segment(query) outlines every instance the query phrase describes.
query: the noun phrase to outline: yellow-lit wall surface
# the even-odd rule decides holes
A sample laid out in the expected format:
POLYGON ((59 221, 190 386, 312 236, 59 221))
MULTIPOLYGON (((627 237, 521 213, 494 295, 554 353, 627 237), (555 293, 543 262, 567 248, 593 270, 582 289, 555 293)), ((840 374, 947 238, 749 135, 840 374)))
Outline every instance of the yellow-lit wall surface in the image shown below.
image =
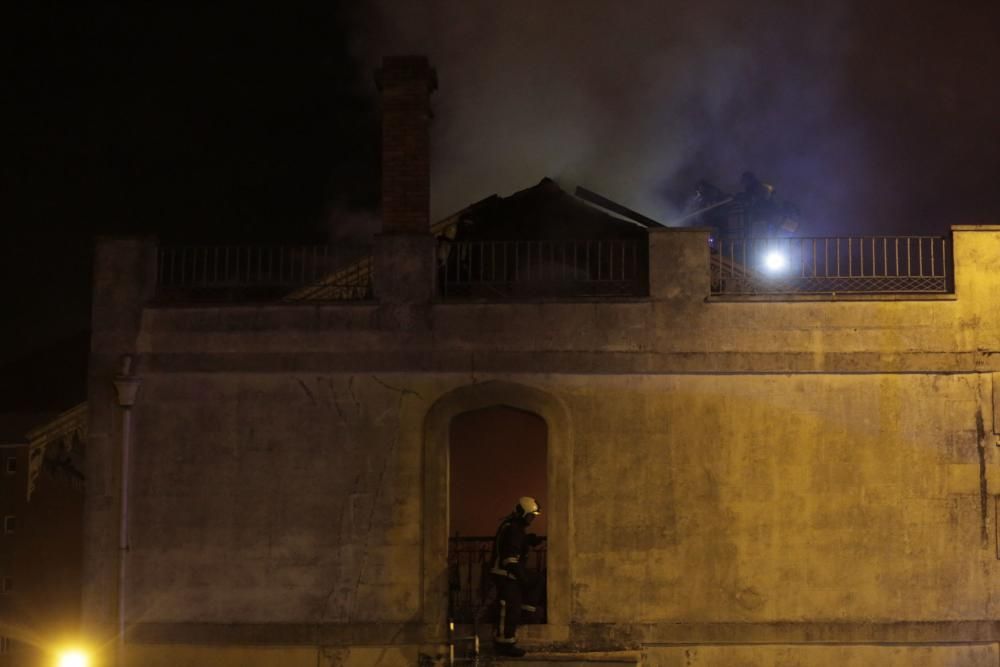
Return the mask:
POLYGON ((950 667, 956 665, 967 667, 991 667, 1000 659, 996 645, 981 644, 962 646, 883 646, 861 645, 810 645, 711 646, 659 648, 653 647, 646 650, 645 663, 651 667, 723 667, 737 665, 744 667, 770 667, 776 665, 793 665, 797 667, 808 667, 828 665, 839 665, 843 667, 950 667))
MULTIPOLYGON (((96 307, 87 493, 114 500, 88 505, 86 616, 91 634, 111 633, 116 608, 101 591, 117 590, 117 445, 122 435, 110 385, 120 354, 134 354, 142 389, 134 410, 130 548, 126 561, 129 650, 143 665, 276 664, 415 664, 418 653, 439 655, 444 637, 447 421, 457 413, 498 403, 539 413, 548 425, 550 624, 525 628, 525 644, 577 651, 632 649, 643 665, 996 665, 1000 637, 1000 570, 996 496, 1000 491, 999 421, 994 406, 1000 383, 1000 229, 964 226, 954 230, 956 294, 924 299, 717 301, 707 296, 707 252, 703 274, 697 270, 703 239, 694 231, 662 233, 651 245, 651 272, 677 256, 696 269, 674 288, 654 289, 650 299, 586 303, 349 304, 168 307, 144 303, 140 287, 110 287, 96 307)), ((97 279, 138 263, 146 245, 115 240, 99 248, 97 279)))
POLYGON ((375 665, 390 667, 407 667, 418 664, 418 652, 415 647, 362 647, 318 648, 314 647, 178 646, 146 644, 129 647, 127 653, 129 663, 146 667, 200 667, 207 664, 222 667, 369 667, 375 665))

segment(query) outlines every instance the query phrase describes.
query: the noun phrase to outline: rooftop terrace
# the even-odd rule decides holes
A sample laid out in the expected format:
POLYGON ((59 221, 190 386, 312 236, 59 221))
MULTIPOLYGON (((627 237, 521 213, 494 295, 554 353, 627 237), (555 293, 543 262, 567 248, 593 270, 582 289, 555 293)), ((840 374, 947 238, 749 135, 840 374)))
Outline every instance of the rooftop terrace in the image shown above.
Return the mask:
MULTIPOLYGON (((934 236, 781 237, 742 239, 714 239, 706 233, 704 270, 709 277, 710 295, 726 297, 801 295, 836 298, 846 295, 910 295, 945 294, 953 291, 953 261, 948 237, 934 236)), ((670 256, 651 257, 649 237, 637 239, 527 240, 455 241, 443 236, 434 240, 434 300, 507 301, 511 300, 640 299, 650 295, 650 266, 676 261, 670 256)), ((372 246, 214 246, 161 246, 157 254, 157 300, 163 303, 332 302, 377 300, 372 246)))

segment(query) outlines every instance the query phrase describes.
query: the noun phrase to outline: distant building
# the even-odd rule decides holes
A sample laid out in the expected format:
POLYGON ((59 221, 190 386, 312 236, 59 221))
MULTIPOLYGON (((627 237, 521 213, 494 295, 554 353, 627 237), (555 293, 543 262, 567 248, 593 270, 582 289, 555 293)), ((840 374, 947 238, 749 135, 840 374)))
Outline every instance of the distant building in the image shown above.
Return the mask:
POLYGON ((733 665, 992 666, 1000 660, 1000 569, 997 513, 1000 467, 1000 226, 959 226, 947 237, 711 239, 709 229, 656 227, 591 206, 546 180, 510 197, 490 197, 432 225, 429 219, 429 101, 436 79, 424 58, 386 59, 379 79, 383 105, 382 232, 369 252, 345 257, 325 248, 161 247, 145 239, 104 239, 97 248, 89 403, 84 617, 87 636, 110 665, 118 650, 129 667, 201 666, 368 667, 445 661, 448 622, 484 604, 479 543, 521 494, 543 497, 547 591, 544 622, 524 627, 522 643, 560 653, 559 664, 727 667, 733 665))
POLYGON ((80 618, 80 584, 82 524, 84 486, 82 469, 87 429, 87 406, 85 402, 62 414, 0 415, 0 582, 0 667, 50 667, 60 646, 77 638, 80 618))

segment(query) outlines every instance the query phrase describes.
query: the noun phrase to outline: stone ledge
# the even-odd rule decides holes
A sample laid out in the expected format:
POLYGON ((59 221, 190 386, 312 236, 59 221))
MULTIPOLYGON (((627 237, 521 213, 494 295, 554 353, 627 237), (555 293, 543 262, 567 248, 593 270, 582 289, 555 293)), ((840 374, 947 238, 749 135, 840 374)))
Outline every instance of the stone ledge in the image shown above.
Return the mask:
POLYGON ((512 659, 496 658, 495 665, 515 664, 521 667, 528 667, 532 665, 544 665, 557 664, 561 667, 570 667, 574 665, 579 665, 587 667, 620 667, 624 665, 639 665, 641 657, 641 653, 637 651, 613 651, 573 652, 542 651, 538 652, 530 652, 524 657, 516 660, 512 659))
POLYGON ((892 302, 903 301, 907 302, 924 301, 956 301, 959 297, 953 292, 919 293, 839 293, 833 293, 797 294, 779 294, 733 295, 719 294, 711 295, 705 299, 705 303, 729 303, 778 302, 836 302, 877 301, 892 302))
POLYGON ((325 352, 321 351, 220 353, 158 352, 143 355, 145 373, 306 373, 367 374, 390 373, 467 373, 473 367, 477 373, 603 375, 632 374, 655 375, 783 374, 794 373, 832 374, 913 373, 937 374, 1000 372, 1000 356, 989 350, 905 352, 825 352, 819 361, 814 352, 719 352, 689 351, 669 352, 580 350, 576 351, 419 350, 407 351, 383 347, 378 349, 325 352))
POLYGON ((422 644, 429 631, 420 623, 338 623, 304 624, 284 623, 136 623, 128 632, 127 642, 138 644, 177 644, 267 646, 330 646, 422 644))
POLYGON ((853 644, 919 644, 988 643, 1000 641, 1000 621, 983 619, 954 621, 849 622, 832 622, 711 623, 579 624, 571 625, 568 645, 580 650, 619 650, 658 645, 745 644, 811 644, 838 643, 853 644))

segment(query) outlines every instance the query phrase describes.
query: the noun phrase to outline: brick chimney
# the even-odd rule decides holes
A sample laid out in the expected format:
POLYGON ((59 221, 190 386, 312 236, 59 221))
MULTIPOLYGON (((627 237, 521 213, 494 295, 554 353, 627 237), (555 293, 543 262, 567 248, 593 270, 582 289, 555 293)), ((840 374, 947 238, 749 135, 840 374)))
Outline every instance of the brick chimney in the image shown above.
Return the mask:
POLYGON ((382 231, 375 239, 373 281, 375 299, 394 310, 387 320, 414 323, 417 319, 402 316, 394 308, 401 305, 418 306, 427 304, 434 299, 436 270, 435 257, 436 240, 430 232, 430 190, 429 147, 430 95, 437 86, 436 74, 424 56, 385 57, 376 77, 382 103, 382 231))
POLYGON ((376 72, 376 79, 381 96, 382 110, 382 233, 406 232, 428 233, 430 225, 429 214, 430 185, 429 152, 430 95, 437 87, 436 74, 424 56, 393 56, 383 58, 382 67, 376 72))

